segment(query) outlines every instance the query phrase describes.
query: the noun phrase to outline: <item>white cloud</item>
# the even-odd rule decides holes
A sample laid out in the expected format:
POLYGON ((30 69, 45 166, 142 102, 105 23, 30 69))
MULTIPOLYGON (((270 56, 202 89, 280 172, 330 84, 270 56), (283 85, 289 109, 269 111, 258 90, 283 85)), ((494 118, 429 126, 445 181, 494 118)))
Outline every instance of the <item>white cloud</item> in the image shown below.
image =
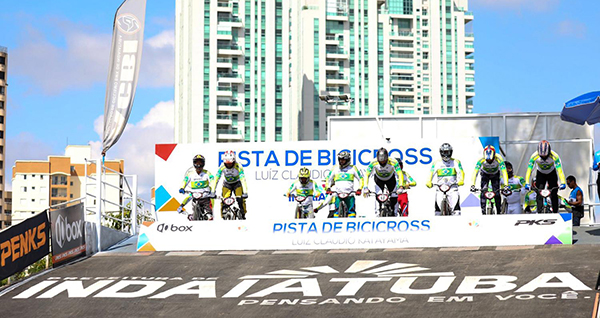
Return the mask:
POLYGON ((12 168, 14 165, 16 160, 47 160, 48 155, 52 155, 52 147, 43 141, 37 138, 32 133, 23 132, 14 137, 9 137, 6 142, 6 147, 5 151, 6 155, 5 166, 6 175, 4 180, 5 184, 5 189, 9 192, 12 188, 12 168))
MULTIPOLYGON (((53 19, 47 25, 44 31, 52 35, 44 36, 44 32, 30 25, 25 26, 27 33, 17 47, 12 50, 10 67, 11 73, 17 76, 23 76, 31 79, 35 90, 40 89, 45 95, 52 95, 59 94, 66 90, 77 89, 86 89, 95 84, 105 84, 107 79, 109 58, 112 35, 94 31, 90 26, 73 23, 67 20, 53 19)), ((141 62, 139 87, 170 87, 174 85, 174 30, 171 29, 145 39, 141 62)))
POLYGON ((520 12, 525 10, 529 11, 544 12, 549 11, 558 7, 560 0, 471 0, 470 4, 474 6, 489 7, 489 8, 500 9, 515 10, 520 12))
POLYGON ((582 22, 574 20, 564 20, 559 22, 556 28, 556 32, 559 36, 572 37, 581 39, 585 37, 587 30, 586 25, 582 22))
MULTIPOLYGON (((128 124, 123 134, 117 144, 111 148, 108 152, 107 158, 124 159, 125 163, 125 174, 138 174, 138 193, 146 199, 149 199, 151 186, 154 186, 154 172, 155 144, 160 143, 172 143, 174 132, 174 101, 163 101, 155 105, 139 122, 128 124)), ((100 155, 102 143, 100 140, 89 142, 92 147, 92 155, 97 158, 100 155)), ((99 116, 94 122, 94 127, 100 138, 102 138, 103 125, 103 116, 99 116)))

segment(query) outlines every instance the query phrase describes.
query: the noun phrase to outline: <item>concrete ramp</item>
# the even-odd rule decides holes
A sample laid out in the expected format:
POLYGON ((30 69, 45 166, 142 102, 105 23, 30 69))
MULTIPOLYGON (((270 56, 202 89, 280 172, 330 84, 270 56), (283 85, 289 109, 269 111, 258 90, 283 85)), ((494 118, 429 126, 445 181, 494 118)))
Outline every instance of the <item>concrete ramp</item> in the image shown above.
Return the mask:
POLYGON ((574 245, 570 246, 542 246, 381 250, 258 251, 164 252, 126 254, 102 253, 81 262, 50 271, 21 284, 0 291, 0 305, 3 317, 66 317, 148 317, 152 316, 185 317, 383 317, 395 316, 426 317, 590 317, 597 313, 598 295, 595 289, 600 268, 600 256, 595 245, 574 245))

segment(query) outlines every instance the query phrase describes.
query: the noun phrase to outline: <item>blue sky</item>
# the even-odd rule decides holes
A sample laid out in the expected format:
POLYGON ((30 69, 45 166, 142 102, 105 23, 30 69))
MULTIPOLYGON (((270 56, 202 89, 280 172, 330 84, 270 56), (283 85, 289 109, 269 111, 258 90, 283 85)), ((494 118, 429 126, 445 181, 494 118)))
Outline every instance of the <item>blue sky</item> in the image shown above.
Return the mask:
MULTIPOLYGON (((0 46, 9 47, 7 142, 7 175, 11 175, 10 168, 16 159, 45 159, 49 154, 61 155, 66 144, 92 144, 96 150, 99 145, 108 63, 108 58, 114 13, 122 0, 84 1, 34 1, 0 0, 0 46)), ((470 0, 469 7, 474 14, 476 87, 475 112, 484 113, 515 111, 559 111, 566 100, 589 91, 600 90, 600 18, 600 1, 568 0, 470 0)), ((172 109, 174 74, 174 17, 175 1, 148 0, 146 18, 145 40, 139 85, 129 127, 122 139, 109 153, 109 157, 125 158, 127 172, 139 174, 142 186, 152 185, 153 143, 172 141, 172 109)))

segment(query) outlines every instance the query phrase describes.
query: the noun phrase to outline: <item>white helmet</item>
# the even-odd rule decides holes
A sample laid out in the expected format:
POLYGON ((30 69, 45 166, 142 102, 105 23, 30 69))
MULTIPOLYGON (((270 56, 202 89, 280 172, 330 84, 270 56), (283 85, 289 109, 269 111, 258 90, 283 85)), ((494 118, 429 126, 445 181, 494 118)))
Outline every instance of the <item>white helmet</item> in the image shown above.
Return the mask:
POLYGON ((227 164, 235 163, 235 152, 231 150, 229 150, 224 153, 223 158, 224 163, 227 164))

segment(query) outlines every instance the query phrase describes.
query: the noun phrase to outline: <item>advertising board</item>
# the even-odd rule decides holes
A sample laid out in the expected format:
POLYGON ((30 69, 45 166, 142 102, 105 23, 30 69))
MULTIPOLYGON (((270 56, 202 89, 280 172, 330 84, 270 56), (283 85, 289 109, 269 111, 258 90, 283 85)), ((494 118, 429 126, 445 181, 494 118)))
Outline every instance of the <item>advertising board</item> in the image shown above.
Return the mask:
MULTIPOLYGON (((248 188, 247 208, 248 212, 247 219, 252 220, 293 219, 296 205, 292 198, 288 198, 283 196, 297 176, 298 170, 302 167, 309 167, 313 181, 321 184, 333 166, 337 164, 337 154, 343 150, 348 150, 352 155, 352 163, 364 173, 370 162, 374 159, 379 148, 384 147, 388 150, 391 158, 401 158, 404 162, 404 170, 410 174, 418 185, 408 190, 410 216, 429 217, 434 215, 435 189, 430 189, 425 186, 429 176, 432 163, 439 159, 439 148, 442 142, 450 142, 454 150, 453 157, 461 161, 465 176, 465 186, 460 187, 461 207, 465 201, 470 201, 472 206, 478 206, 479 199, 468 191, 476 161, 481 157, 482 147, 479 138, 464 138, 445 141, 433 140, 407 140, 397 143, 312 141, 277 143, 180 144, 156 144, 155 169, 155 201, 160 221, 171 221, 184 220, 185 216, 176 214, 177 208, 184 199, 184 195, 178 193, 185 173, 192 165, 193 155, 202 154, 206 159, 206 169, 214 175, 222 160, 223 153, 230 149, 236 151, 238 162, 244 167, 248 188)), ((357 217, 375 217, 376 202, 374 197, 356 197, 357 217)), ((220 220, 220 202, 216 199, 214 203, 215 218, 220 220)), ((326 219, 328 214, 326 207, 316 215, 316 219, 326 219)), ((324 194, 314 196, 315 207, 326 198, 324 194)), ((368 187, 374 191, 374 183, 372 177, 368 187)), ((217 194, 221 193, 222 179, 217 188, 217 194)), ((355 190, 360 184, 355 181, 355 190)), ((191 203, 185 208, 191 210, 191 203)))
POLYGON ((163 222, 146 223, 141 227, 138 242, 138 251, 184 251, 207 250, 283 250, 306 249, 371 249, 394 248, 478 246, 572 244, 572 222, 570 213, 555 214, 481 215, 476 217, 464 216, 437 216, 426 218, 356 218, 352 219, 254 220, 212 222, 211 221, 163 222))

